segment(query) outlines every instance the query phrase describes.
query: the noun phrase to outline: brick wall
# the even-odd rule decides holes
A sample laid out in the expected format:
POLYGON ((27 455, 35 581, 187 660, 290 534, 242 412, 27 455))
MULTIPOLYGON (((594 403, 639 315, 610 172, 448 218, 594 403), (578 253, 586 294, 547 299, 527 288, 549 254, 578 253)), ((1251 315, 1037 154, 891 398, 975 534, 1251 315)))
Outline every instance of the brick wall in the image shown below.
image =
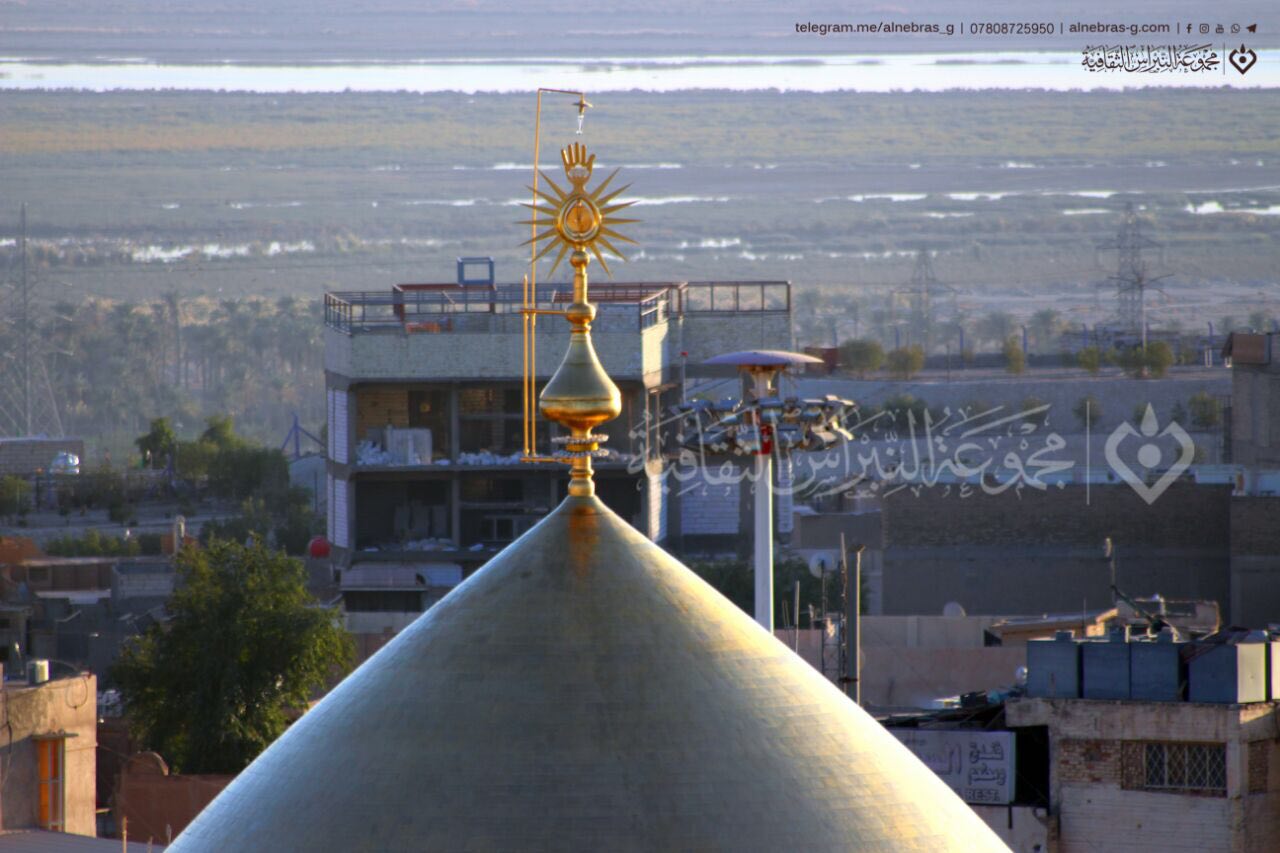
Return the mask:
POLYGON ((1274 364, 1260 367, 1236 365, 1232 372, 1232 446, 1233 460, 1239 464, 1263 467, 1273 467, 1280 463, 1280 372, 1274 364))
POLYGON ((1247 793, 1252 794, 1266 793, 1269 789, 1269 769, 1271 741, 1255 741, 1247 744, 1247 793))
POLYGON ((1121 742, 1117 740, 1095 739, 1062 739, 1056 743, 1056 758, 1059 784, 1100 784, 1120 786, 1122 781, 1121 742))
POLYGON ((1280 620, 1280 497, 1241 497, 1231 499, 1231 597, 1229 618, 1234 625, 1259 626, 1280 620))
POLYGON ((948 601, 957 601, 973 614, 1068 612, 1111 605, 1110 571, 1103 557, 1103 540, 1109 536, 1117 543, 1117 584, 1130 595, 1162 594, 1169 597, 1217 600, 1225 611, 1230 599, 1230 486, 1176 484, 1149 506, 1127 485, 1093 485, 1086 505, 1084 486, 994 495, 979 493, 964 499, 935 490, 901 491, 883 500, 884 563, 883 613, 937 613, 948 601))
MULTIPOLYGON (((407 334, 397 330, 349 335, 325 328, 325 369, 341 376, 357 379, 444 378, 518 379, 522 370, 521 339, 518 324, 513 332, 473 333, 407 334)), ((637 379, 661 369, 661 363, 646 364, 646 358, 660 358, 663 352, 661 341, 666 329, 654 327, 641 332, 634 326, 624 331, 594 330, 593 344, 604 367, 616 381, 621 378, 637 379), (651 338, 658 343, 645 346, 651 338)), ((536 371, 539 376, 549 377, 559 365, 566 351, 569 337, 560 324, 543 322, 538 330, 536 371)))
MULTIPOLYGON (((687 362, 691 373, 706 360, 716 355, 748 349, 794 349, 791 316, 785 313, 741 313, 718 312, 702 314, 689 314, 684 317, 680 345, 689 353, 687 362)), ((679 364, 679 351, 669 354, 673 362, 679 364)))
POLYGON ((381 429, 389 423, 395 428, 405 428, 409 427, 408 386, 391 385, 363 388, 355 395, 356 407, 356 442, 363 441, 371 430, 381 429))
POLYGON ((1124 546, 1137 545, 1225 547, 1229 541, 1231 486, 1201 485, 1177 482, 1149 506, 1127 485, 1091 485, 1087 504, 1084 485, 1069 485, 1061 489, 1012 491, 992 496, 976 490, 971 497, 960 499, 955 493, 944 497, 941 489, 921 489, 918 496, 906 489, 884 498, 886 545, 1039 544, 1069 544, 1100 548, 1104 537, 1110 536, 1124 546))
POLYGON ((1255 497, 1237 496, 1230 501, 1230 545, 1232 554, 1251 555, 1280 555, 1280 497, 1255 497))

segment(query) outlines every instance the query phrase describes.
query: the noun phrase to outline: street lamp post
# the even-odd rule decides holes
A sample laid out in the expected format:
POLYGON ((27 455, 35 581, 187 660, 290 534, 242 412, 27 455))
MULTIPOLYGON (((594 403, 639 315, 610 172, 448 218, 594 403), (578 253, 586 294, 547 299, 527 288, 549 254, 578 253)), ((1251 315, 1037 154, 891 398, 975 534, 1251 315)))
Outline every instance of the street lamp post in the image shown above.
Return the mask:
POLYGON ((773 632, 773 454, 781 458, 792 449, 824 449, 833 445, 839 436, 850 437, 840 424, 840 419, 852 402, 832 397, 816 400, 782 399, 777 396, 776 379, 787 367, 822 362, 817 358, 799 353, 774 350, 754 350, 719 355, 705 361, 707 365, 733 365, 749 378, 752 400, 714 406, 683 403, 676 409, 692 418, 698 429, 695 443, 715 449, 733 447, 735 453, 754 456, 754 539, 753 556, 755 620, 768 631, 773 632))

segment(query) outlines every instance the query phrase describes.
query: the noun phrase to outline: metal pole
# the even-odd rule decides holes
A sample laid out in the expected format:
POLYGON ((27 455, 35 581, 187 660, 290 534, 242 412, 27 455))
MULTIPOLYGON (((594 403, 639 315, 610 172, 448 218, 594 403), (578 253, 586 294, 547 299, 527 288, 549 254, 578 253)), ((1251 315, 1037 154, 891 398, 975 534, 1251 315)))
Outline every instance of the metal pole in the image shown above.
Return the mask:
MULTIPOLYGON (((758 423, 760 445, 756 452, 755 463, 754 524, 754 588, 756 621, 772 634, 773 630, 773 568, 772 537, 773 524, 772 501, 772 455, 764 446, 764 424, 758 423)), ((769 395, 769 370, 756 370, 754 375, 756 397, 759 401, 769 395)))
POLYGON ((849 566, 848 551, 843 532, 841 538, 841 565, 844 584, 845 626, 845 670, 840 680, 846 693, 855 703, 860 705, 860 664, 859 660, 860 644, 860 596, 861 556, 864 546, 860 544, 853 548, 854 558, 852 571, 849 566))

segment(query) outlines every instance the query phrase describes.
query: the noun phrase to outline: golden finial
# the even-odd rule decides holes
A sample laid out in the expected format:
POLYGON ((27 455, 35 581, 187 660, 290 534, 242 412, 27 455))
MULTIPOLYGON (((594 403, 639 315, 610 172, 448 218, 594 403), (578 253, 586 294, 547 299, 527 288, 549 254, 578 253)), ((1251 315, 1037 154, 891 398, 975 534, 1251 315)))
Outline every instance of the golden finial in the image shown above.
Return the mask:
POLYGON ((593 254, 608 274, 609 269, 601 249, 626 260, 610 240, 636 242, 614 230, 613 226, 638 221, 611 216, 632 202, 610 203, 628 187, 604 193, 619 171, 615 170, 592 190, 587 186, 593 174, 595 157, 579 142, 560 151, 569 190, 565 191, 544 174, 539 173, 553 193, 530 188, 541 202, 524 205, 534 210, 535 218, 522 223, 545 229, 525 243, 548 241, 534 258, 535 263, 558 245, 560 249, 552 266, 552 272, 567 253, 574 271, 573 302, 564 312, 571 326, 569 347, 560 366, 539 396, 539 408, 543 415, 567 428, 571 435, 557 440, 564 448, 555 455, 572 463, 570 495, 586 496, 593 494, 591 458, 604 454, 599 445, 606 437, 593 434, 591 429, 617 416, 621 410, 620 393, 601 365, 592 345, 590 327, 597 311, 588 298, 587 266, 593 254))

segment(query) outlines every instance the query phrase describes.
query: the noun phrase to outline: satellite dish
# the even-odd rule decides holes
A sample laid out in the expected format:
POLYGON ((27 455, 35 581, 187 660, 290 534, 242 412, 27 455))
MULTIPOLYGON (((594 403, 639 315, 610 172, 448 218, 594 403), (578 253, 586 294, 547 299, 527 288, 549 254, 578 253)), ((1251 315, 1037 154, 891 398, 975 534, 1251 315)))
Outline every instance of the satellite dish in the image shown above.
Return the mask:
POLYGON ((835 553, 830 551, 815 552, 810 558, 808 565, 811 575, 818 579, 822 579, 824 575, 835 573, 838 567, 835 553))
POLYGON ((952 618, 963 617, 967 615, 965 608, 958 602, 952 601, 945 604, 942 611, 942 616, 952 618))
POLYGON ((1020 666, 1015 669, 1015 681, 1020 686, 1025 686, 1028 678, 1028 668, 1025 666, 1020 666))

